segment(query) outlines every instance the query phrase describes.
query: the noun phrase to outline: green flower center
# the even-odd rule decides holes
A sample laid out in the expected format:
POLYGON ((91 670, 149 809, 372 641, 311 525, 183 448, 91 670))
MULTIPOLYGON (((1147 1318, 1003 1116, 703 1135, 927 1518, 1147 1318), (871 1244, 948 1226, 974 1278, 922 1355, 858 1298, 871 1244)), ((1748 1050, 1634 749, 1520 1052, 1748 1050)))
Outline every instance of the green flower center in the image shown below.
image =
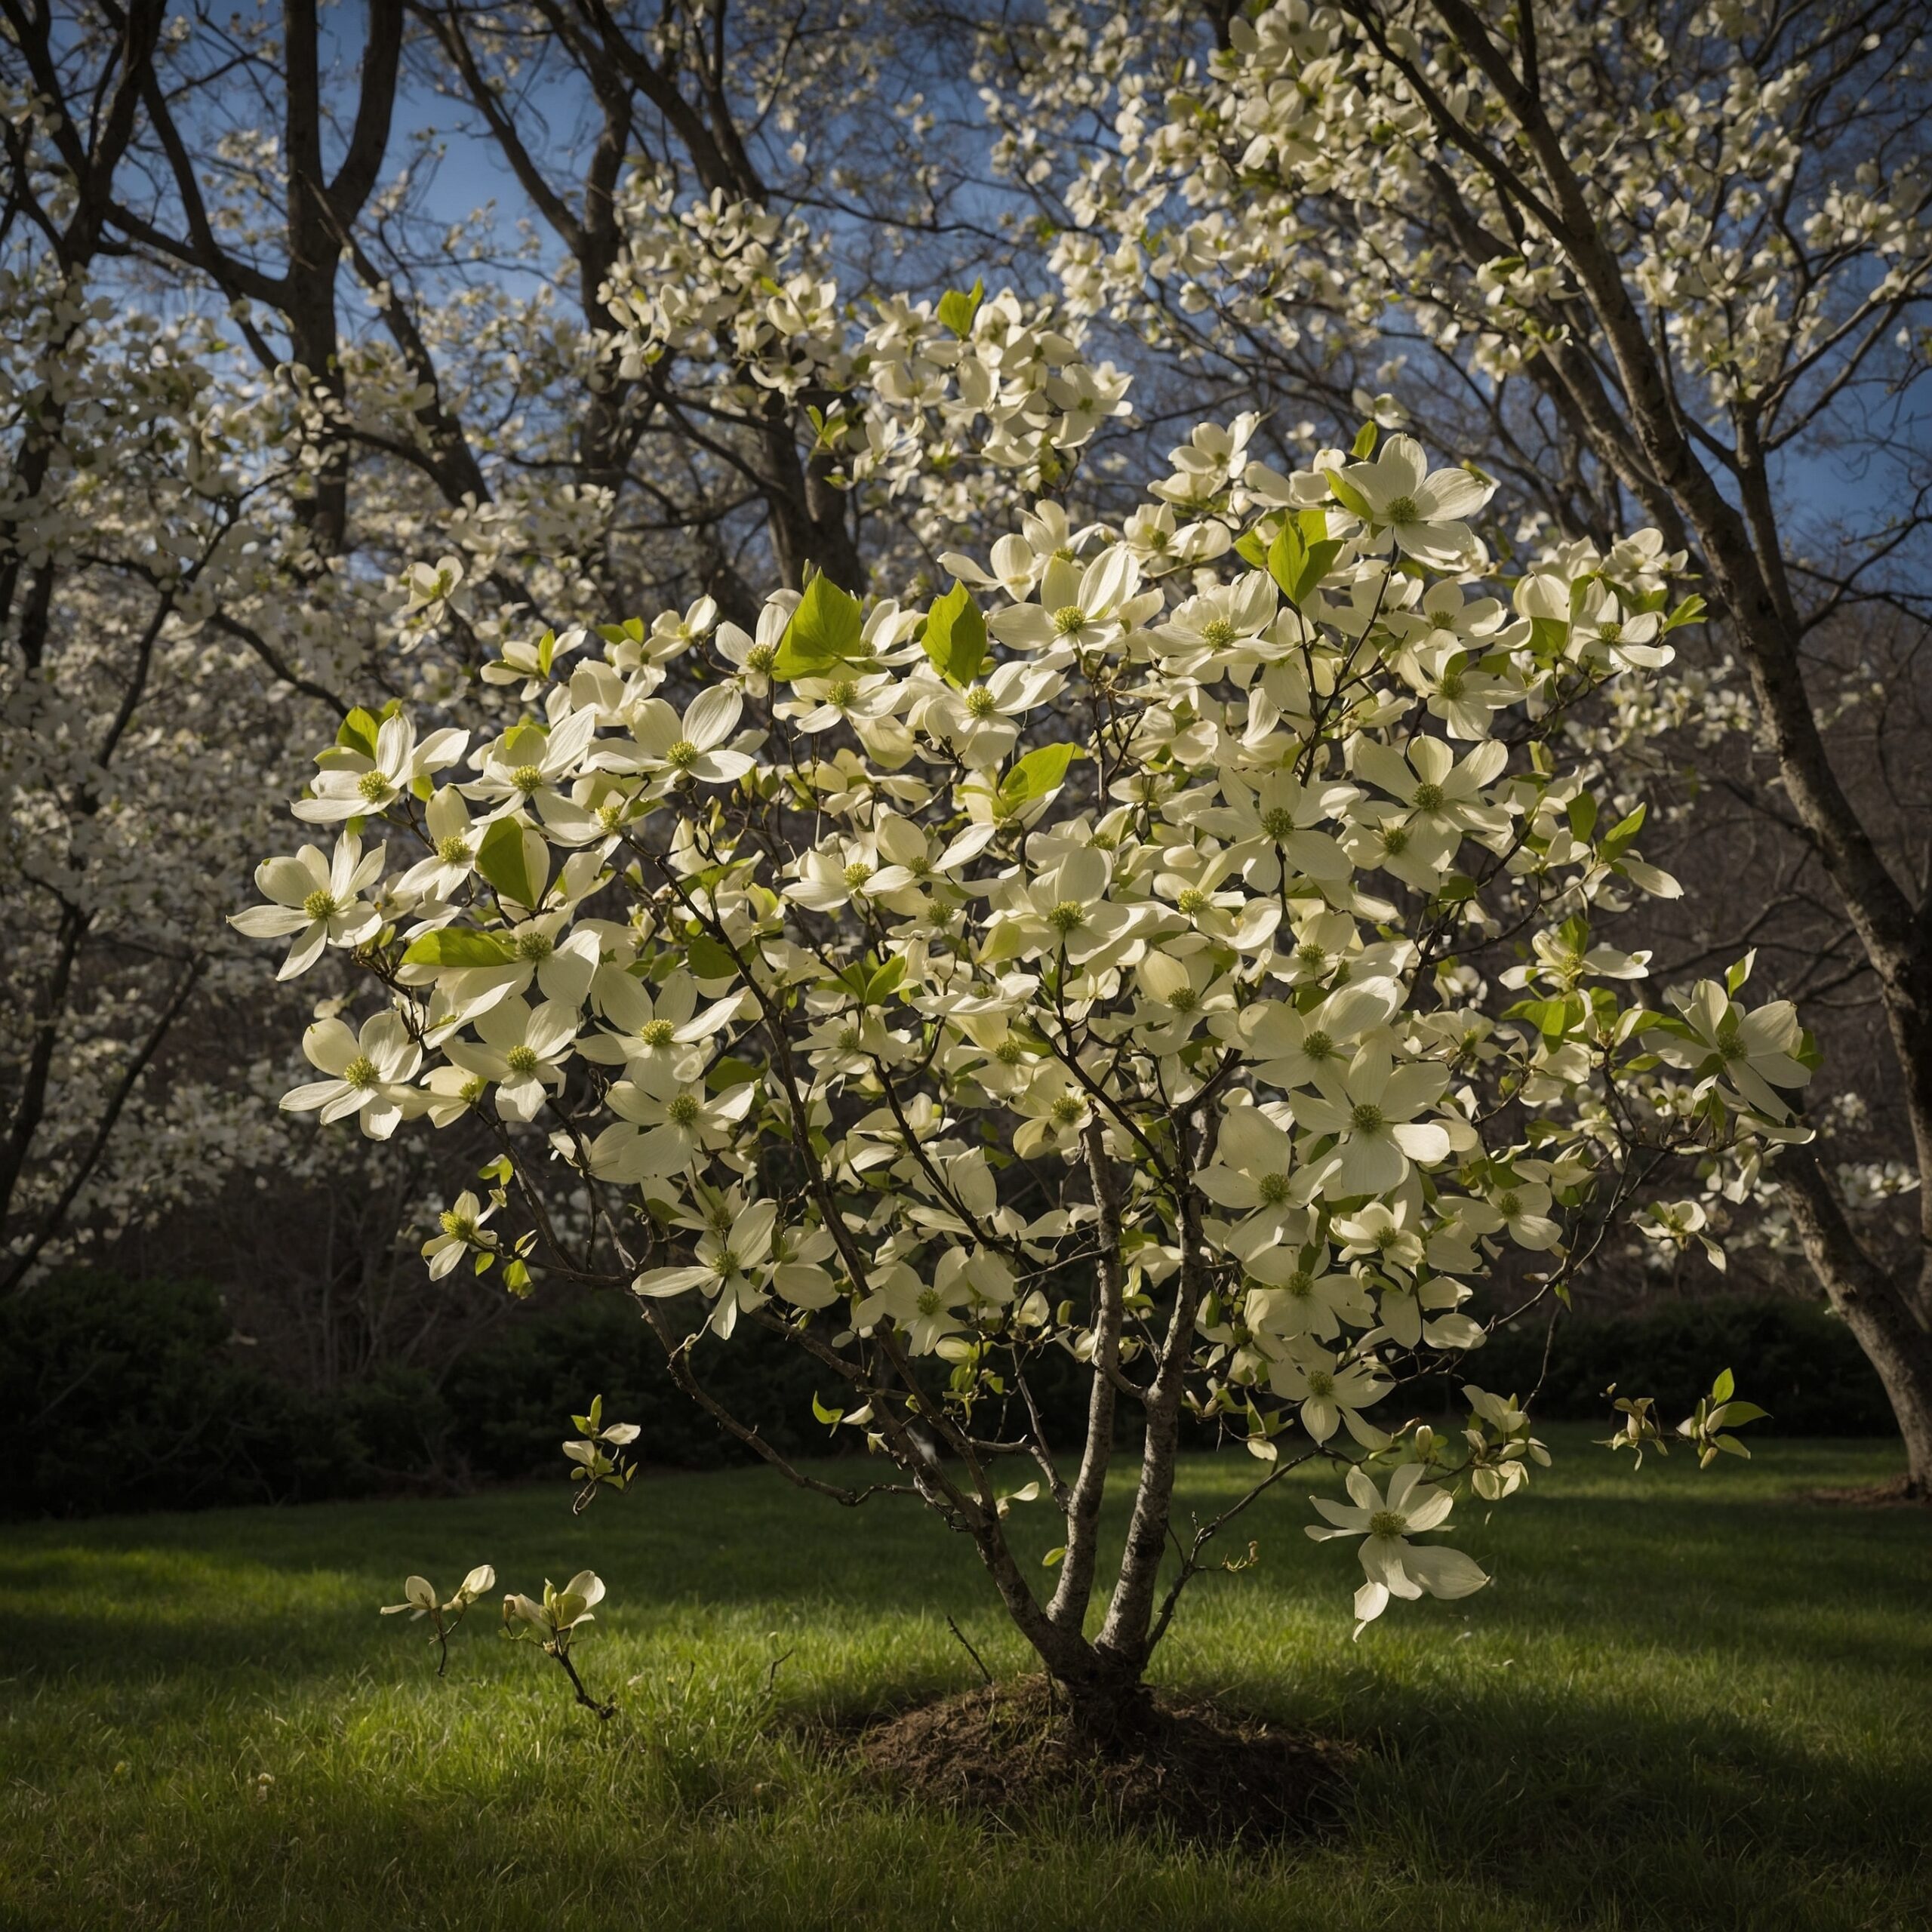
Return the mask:
POLYGON ((1386 521, 1393 525, 1407 525, 1420 521, 1419 506, 1413 497, 1405 494, 1396 497, 1388 505, 1386 514, 1386 521))
POLYGON ((841 1051, 851 1051, 859 1048, 863 1035, 858 1025, 848 1023, 841 1028, 837 1037, 837 1044, 841 1051))
POLYGON ((943 1306, 942 1298, 936 1288, 930 1286, 921 1291, 917 1300, 916 1306, 918 1312, 921 1316, 930 1318, 941 1313, 943 1306))
POLYGON ((1061 1096, 1054 1102, 1051 1110, 1053 1119, 1062 1126, 1071 1126, 1080 1118, 1084 1110, 1084 1103, 1077 1097, 1069 1094, 1061 1096))
POLYGON ((857 699, 858 688, 856 680, 842 679, 832 683, 828 694, 829 700, 833 706, 841 709, 849 707, 857 699))
POLYGON ((1315 1369, 1307 1371, 1306 1379, 1311 1397, 1324 1399, 1332 1396, 1335 1389, 1335 1380, 1332 1374, 1326 1370, 1315 1369))
POLYGON ((1392 857, 1400 856, 1407 848, 1411 841, 1411 835, 1407 828, 1399 825, 1392 825, 1383 829, 1382 839, 1386 854, 1392 857))
POLYGON ((380 1082, 380 1072, 374 1063, 368 1055, 358 1053, 344 1069, 342 1078, 350 1086, 364 1091, 372 1089, 380 1082))
POLYGON ((1460 670, 1449 670, 1443 674, 1438 682, 1438 691, 1442 697, 1453 700, 1461 697, 1466 686, 1463 675, 1460 670))
POLYGON ((1263 815, 1261 822, 1263 831, 1271 838, 1278 843, 1284 842, 1297 829, 1293 813, 1287 808, 1275 808, 1263 815))
POLYGON ((519 1044, 509 1049, 506 1056, 506 1063, 511 1072, 521 1078, 527 1078, 536 1073, 540 1065, 540 1058, 534 1049, 527 1044, 519 1044))
POLYGON ((688 739, 680 739, 672 744, 665 754, 665 762, 673 769, 681 771, 687 771, 695 764, 700 755, 698 746, 688 739))
POLYGON ((387 776, 378 770, 371 770, 362 774, 358 780, 357 790, 361 800, 372 805, 380 802, 389 795, 392 788, 387 776))
POLYGON ((1369 1532, 1371 1535, 1381 1537, 1397 1537, 1401 1536, 1407 1527, 1407 1518, 1403 1513, 1384 1509, 1373 1512, 1370 1518, 1369 1532))
POLYGON ((542 789, 546 781, 541 767, 534 764, 527 764, 515 768, 509 776, 513 786, 527 797, 542 789))
POLYGON ((1260 1201, 1268 1206, 1279 1206, 1288 1200, 1289 1183, 1287 1176, 1279 1174, 1269 1174, 1262 1177, 1257 1186, 1260 1201))
POLYGON ((1301 964, 1311 971, 1318 971, 1325 965, 1329 956, 1325 949, 1318 943, 1310 941, 1302 943, 1297 949, 1296 958, 1301 964))
POLYGON ((674 1042, 675 1030, 672 1023, 667 1019, 654 1018, 645 1023, 639 1031, 639 1037, 645 1046, 654 1049, 668 1047, 674 1042))
POLYGON ((451 1237, 467 1241, 474 1237, 477 1231, 476 1222, 469 1217, 460 1215, 453 1210, 445 1210, 439 1215, 439 1223, 445 1233, 451 1237))
POLYGON ((1284 1285, 1288 1294, 1297 1300, 1306 1300, 1312 1297, 1314 1291, 1314 1278, 1309 1270, 1303 1268, 1293 1274, 1284 1285))
POLYGON ((436 857, 444 863, 454 865, 467 863, 471 855, 467 840, 460 835, 453 835, 439 841, 436 848, 436 857))
POLYGON ((1598 638, 1606 643, 1615 642, 1620 639, 1623 633, 1623 626, 1620 622, 1608 621, 1598 625, 1597 633, 1598 638))
POLYGON ((666 1107, 666 1118, 671 1124, 680 1128, 688 1129, 697 1124, 700 1112, 700 1103, 690 1094, 680 1094, 672 1097, 666 1107))
POLYGON ((862 861, 856 861, 845 866, 842 875, 844 882, 848 891, 856 892, 862 889, 873 875, 874 867, 862 861))
POLYGON ((995 715, 997 709, 997 703, 992 694, 983 687, 975 686, 967 695, 964 702, 968 715, 976 719, 983 720, 995 715))
POLYGON ((1385 1116, 1381 1109, 1373 1103, 1360 1103, 1352 1109, 1350 1117, 1352 1129, 1357 1133, 1369 1135, 1378 1131, 1385 1124, 1385 1116))
POLYGON ((1081 903, 1071 900, 1063 900, 1055 904, 1048 915, 1048 923, 1063 936, 1079 930, 1086 922, 1086 910, 1081 903))
POLYGON ((1026 1047, 1017 1038, 1009 1038, 1001 1042, 995 1051, 994 1057, 1002 1065, 1010 1067, 1019 1064, 1027 1057, 1026 1047))
POLYGON ((746 670, 756 675, 765 675, 770 672, 774 663, 777 653, 775 646, 768 644, 755 645, 746 654, 744 662, 746 670))
POLYGON ((1079 605, 1069 605, 1058 608, 1052 614, 1052 622, 1056 632, 1061 636, 1070 635, 1081 629, 1087 622, 1086 614, 1079 605))
POLYGON ((1226 619, 1217 618, 1211 621, 1203 627, 1201 634, 1204 641, 1214 648, 1223 648, 1232 643, 1240 634, 1236 626, 1226 619))
POLYGON ((1499 1197, 1496 1203, 1498 1211, 1506 1219, 1515 1217, 1521 1211, 1521 1201, 1518 1195, 1512 1192, 1507 1192, 1499 1197))
POLYGON ((1192 986, 1183 986, 1176 990, 1168 1002, 1172 1010, 1180 1014, 1191 1013, 1196 1009, 1199 1003, 1199 995, 1192 986))
POLYGON ((1426 813, 1434 813, 1441 811, 1445 800, 1445 794, 1440 786, 1431 782, 1424 782, 1417 786, 1413 801, 1417 809, 1426 813))
POLYGON ((520 958, 530 961, 540 961, 551 956, 554 951, 554 942, 549 936, 540 931, 532 931, 518 936, 515 943, 516 953, 520 958))
POLYGON ((1303 1054, 1311 1060, 1319 1061, 1331 1057, 1335 1051, 1334 1041, 1324 1032, 1318 1029, 1306 1034, 1303 1044, 1303 1054))
POLYGON ((340 909, 333 894, 327 890, 319 888, 309 894, 303 901, 302 909, 306 916, 312 921, 328 920, 335 915, 340 909))
POLYGON ((1195 918, 1210 905, 1209 894, 1197 888, 1190 888, 1183 891, 1177 897, 1176 903, 1177 909, 1187 917, 1195 918))

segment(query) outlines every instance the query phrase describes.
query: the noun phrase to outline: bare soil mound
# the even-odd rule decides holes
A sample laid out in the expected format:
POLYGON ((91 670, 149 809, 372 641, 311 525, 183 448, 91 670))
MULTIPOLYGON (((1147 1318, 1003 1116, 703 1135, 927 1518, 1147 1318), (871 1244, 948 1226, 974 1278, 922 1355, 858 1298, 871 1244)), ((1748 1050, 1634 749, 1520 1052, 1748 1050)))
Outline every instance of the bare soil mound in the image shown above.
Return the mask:
POLYGON ((963 1693, 903 1712, 870 1726, 858 1739, 859 1756, 882 1780, 912 1796, 1005 1821, 1072 1799, 1084 1813, 1128 1829, 1166 1829, 1186 1839, 1275 1838, 1307 1833, 1334 1822, 1350 1754, 1346 1748, 1236 1717, 1204 1702, 1155 1697, 1137 1722, 1103 1744, 1076 1730, 1047 1680, 1036 1676, 963 1693))

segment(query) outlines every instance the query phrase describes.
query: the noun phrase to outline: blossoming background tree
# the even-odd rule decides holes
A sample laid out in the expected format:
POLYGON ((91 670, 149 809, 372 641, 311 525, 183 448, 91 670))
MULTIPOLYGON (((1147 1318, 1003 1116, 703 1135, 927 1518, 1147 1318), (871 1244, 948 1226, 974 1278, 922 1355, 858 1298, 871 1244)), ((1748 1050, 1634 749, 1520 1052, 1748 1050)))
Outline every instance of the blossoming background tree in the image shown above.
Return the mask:
MULTIPOLYGON (((1740 1233, 1792 1236, 1885 1380, 1922 1494, 1932 1483, 1932 914, 1922 841, 1927 306, 1932 294, 1924 14, 1915 6, 1753 8, 1663 0, 1474 5, 1464 0, 1286 1, 1226 13, 1056 6, 980 42, 1007 159, 1051 211, 1054 261, 1074 311, 1115 316, 1224 394, 1231 386, 1331 424, 1378 400, 1509 481, 1528 512, 1516 542, 1604 540, 1637 514, 1687 551, 1715 622, 1671 697, 1635 697, 1587 728, 1591 751, 1625 793, 1677 808, 1674 857, 1693 880, 1709 866, 1732 911, 1657 928, 1663 958, 1690 966, 1760 937, 1778 983, 1830 1020, 1855 1158, 1832 1166, 1800 1149, 1774 1170, 1782 1208, 1740 1233), (1085 139, 1051 137, 1039 109, 1078 88, 1085 139)), ((1641 642, 1628 613, 1606 605, 1598 620, 1641 642)))

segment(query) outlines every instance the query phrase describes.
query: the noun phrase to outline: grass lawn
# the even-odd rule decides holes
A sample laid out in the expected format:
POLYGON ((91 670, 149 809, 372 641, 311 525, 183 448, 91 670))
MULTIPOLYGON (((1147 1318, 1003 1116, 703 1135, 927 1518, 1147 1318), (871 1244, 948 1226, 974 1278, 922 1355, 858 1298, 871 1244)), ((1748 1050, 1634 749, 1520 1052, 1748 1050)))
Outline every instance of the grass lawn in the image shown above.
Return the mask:
MULTIPOLYGON (((1156 1675, 1364 1747, 1340 1828, 1285 1850, 1202 1852, 1051 1817, 1016 1835, 882 1797, 797 1719, 841 1718, 976 1681, 944 1622, 950 1612, 999 1671, 1025 1668, 967 1545, 896 1498, 846 1512, 755 1471, 650 1481, 573 1521, 561 1484, 457 1501, 216 1512, 0 1531, 0 1927, 33 1927, 679 1928, 1907 1928, 1932 1923, 1932 1518, 1798 1500, 1808 1487, 1881 1480, 1901 1466, 1891 1445, 1772 1442, 1700 1478, 1680 1454, 1635 1475, 1575 1429, 1551 1431, 1558 1469, 1454 1539, 1494 1571, 1496 1586, 1461 1603, 1398 1606, 1357 1644, 1349 1637, 1350 1546, 1309 1543, 1306 1497, 1284 1484, 1251 1512, 1260 1565, 1199 1584, 1156 1675), (445 1587, 486 1559, 512 1588, 595 1564, 611 1594, 580 1659, 589 1687, 624 1707, 608 1726, 574 1707, 549 1660, 497 1638, 488 1604, 459 1634, 439 1683, 417 1626, 374 1614, 416 1568, 445 1587)), ((1204 1504, 1251 1474, 1244 1457, 1191 1463, 1183 1497, 1204 1504)))

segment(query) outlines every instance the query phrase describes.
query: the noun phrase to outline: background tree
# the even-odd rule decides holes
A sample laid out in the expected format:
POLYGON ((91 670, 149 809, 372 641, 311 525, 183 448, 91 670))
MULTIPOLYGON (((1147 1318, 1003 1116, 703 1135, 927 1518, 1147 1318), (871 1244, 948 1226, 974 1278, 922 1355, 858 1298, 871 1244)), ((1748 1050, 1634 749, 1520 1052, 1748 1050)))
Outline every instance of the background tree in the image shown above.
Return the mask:
POLYGON ((1687 833, 1748 897, 1729 925, 1673 948, 1690 958, 1737 934, 1764 939, 1782 984, 1823 995, 1854 980, 1876 1001, 1891 1051, 1880 1156, 1908 1152, 1918 1181, 1915 1223, 1901 1239, 1874 1217, 1862 1236, 1846 1209, 1895 1189, 1795 1150, 1775 1169, 1786 1211, 1811 1267, 1886 1380, 1921 1491, 1932 1482, 1932 909, 1923 839, 1927 777, 1915 727, 1924 703, 1926 305, 1932 286, 1923 17, 1912 6, 1743 8, 1629 0, 1612 5, 1344 3, 1315 10, 1294 0, 1249 15, 1124 17, 1060 8, 986 41, 983 72, 1008 83, 1008 152, 1057 189, 1054 262, 1075 307, 1115 315, 1213 381, 1251 378, 1281 408, 1332 421, 1379 394, 1518 488, 1537 512, 1518 540, 1604 538, 1634 509, 1690 552, 1718 624, 1680 711, 1618 718, 1598 744, 1618 784, 1694 810, 1687 833), (1075 66, 1087 80, 1090 143, 1056 156, 1032 127, 1075 66), (1813 914, 1820 885, 1857 944, 1852 957, 1813 914), (1826 481, 1855 445, 1862 485, 1826 481), (1713 801, 1740 824, 1715 839, 1713 801), (1183 85, 1169 87, 1177 48, 1189 59, 1183 85))

